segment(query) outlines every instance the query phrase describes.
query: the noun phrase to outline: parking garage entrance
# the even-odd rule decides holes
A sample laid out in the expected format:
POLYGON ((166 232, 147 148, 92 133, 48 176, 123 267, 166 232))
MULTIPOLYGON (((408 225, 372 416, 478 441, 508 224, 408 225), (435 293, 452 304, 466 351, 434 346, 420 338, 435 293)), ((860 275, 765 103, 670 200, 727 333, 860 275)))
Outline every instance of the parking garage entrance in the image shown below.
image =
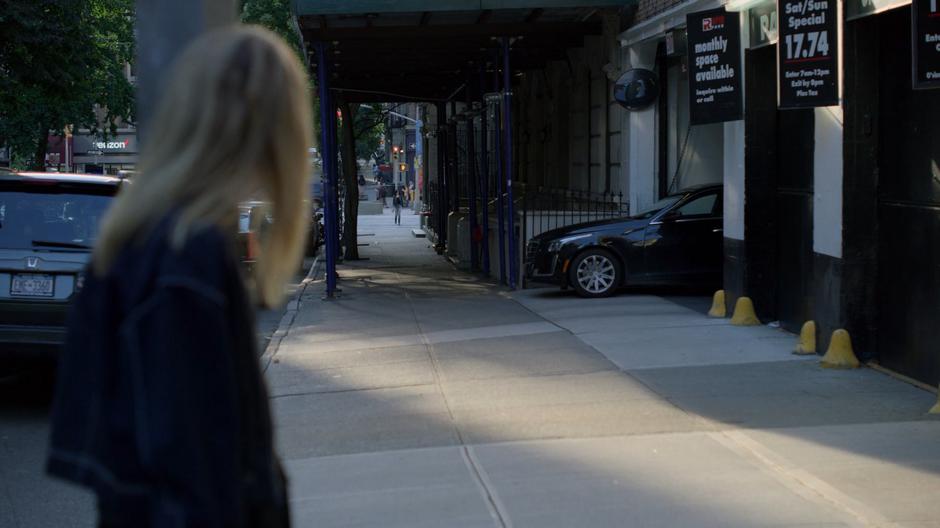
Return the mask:
POLYGON ((746 51, 746 122, 747 132, 745 149, 747 210, 746 214, 745 291, 753 298, 763 319, 780 321, 781 327, 797 333, 805 321, 813 319, 813 190, 814 168, 814 109, 779 110, 777 106, 776 65, 776 46, 769 45, 746 51))
POLYGON ((936 301, 940 286, 940 122, 940 90, 912 90, 911 67, 911 7, 905 6, 846 23, 847 47, 853 58, 846 70, 846 115, 845 270, 850 332, 863 354, 890 368, 935 386, 940 380, 940 336, 935 329, 940 316, 940 302, 936 301))
POLYGON ((607 189, 600 197, 588 192, 551 194, 518 181, 522 161, 516 153, 531 137, 515 132, 514 119, 524 116, 528 95, 514 92, 525 72, 542 72, 549 63, 573 65, 569 51, 583 47, 587 37, 600 35, 606 26, 615 35, 626 21, 624 2, 612 0, 570 0, 563 2, 519 2, 508 8, 503 2, 487 1, 428 2, 418 10, 374 0, 338 2, 296 1, 299 26, 312 58, 311 66, 316 72, 321 105, 323 168, 326 181, 326 250, 328 295, 335 291, 335 267, 339 251, 339 144, 355 142, 338 136, 336 108, 365 103, 386 103, 390 113, 400 104, 420 104, 422 108, 409 118, 415 122, 414 143, 427 146, 413 158, 406 144, 403 170, 419 165, 425 168, 422 178, 414 178, 426 205, 424 226, 439 251, 477 271, 497 275, 500 281, 513 288, 521 286, 521 262, 525 238, 535 232, 526 206, 550 202, 543 199, 527 200, 528 193, 564 198, 563 210, 621 213, 622 196, 607 189))

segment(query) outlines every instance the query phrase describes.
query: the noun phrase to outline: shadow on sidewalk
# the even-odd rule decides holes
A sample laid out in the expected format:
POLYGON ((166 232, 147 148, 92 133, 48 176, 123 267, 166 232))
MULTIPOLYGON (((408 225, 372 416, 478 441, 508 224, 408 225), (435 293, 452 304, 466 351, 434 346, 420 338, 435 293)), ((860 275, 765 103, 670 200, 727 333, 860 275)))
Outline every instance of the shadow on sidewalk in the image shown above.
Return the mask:
MULTIPOLYGON (((376 244, 363 248, 372 260, 341 268, 342 298, 323 303, 315 292, 304 299, 304 307, 269 373, 281 449, 292 460, 417 448, 473 445, 490 456, 482 460, 503 493, 532 475, 513 472, 515 462, 587 488, 621 482, 620 503, 608 507, 693 511, 703 526, 754 526, 772 523, 841 522, 833 511, 816 510, 808 518, 787 516, 808 506, 769 479, 760 461, 741 459, 711 435, 743 431, 780 451, 804 470, 825 470, 831 462, 878 467, 892 477, 918 475, 923 484, 940 485, 940 455, 928 440, 940 433, 940 426, 924 414, 934 396, 866 369, 851 371, 821 370, 813 360, 791 358, 727 365, 697 365, 623 370, 561 326, 534 333, 467 338, 458 333, 480 328, 496 333, 525 325, 550 324, 495 285, 456 271, 420 242, 378 231, 376 244), (682 463, 674 465, 642 453, 657 446, 682 463), (550 448, 538 441, 566 439, 570 448, 550 448), (605 452, 593 452, 588 442, 607 437, 605 452), (715 493, 713 483, 730 479, 741 484, 725 483, 725 493, 715 493)), ((609 299, 587 300, 553 289, 539 289, 530 295, 559 309, 592 319, 594 311, 610 309, 626 323, 631 310, 647 309, 631 303, 658 298, 659 317, 698 317, 707 309, 708 299, 691 290, 632 289, 609 299)), ((565 505, 588 520, 591 515, 562 492, 562 486, 547 484, 535 493, 546 504, 565 505)), ((908 489, 914 501, 927 490, 919 486, 908 489)), ((702 316, 703 333, 717 326, 702 316)), ((733 328, 745 334, 756 330, 733 328)))

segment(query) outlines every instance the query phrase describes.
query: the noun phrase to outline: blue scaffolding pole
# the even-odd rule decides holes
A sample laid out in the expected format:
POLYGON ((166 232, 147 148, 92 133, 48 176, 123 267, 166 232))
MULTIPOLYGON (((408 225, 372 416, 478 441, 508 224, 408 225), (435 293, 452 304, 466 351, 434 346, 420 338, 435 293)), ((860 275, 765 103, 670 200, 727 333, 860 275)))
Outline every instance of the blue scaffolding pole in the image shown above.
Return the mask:
MULTIPOLYGON (((497 210, 499 261, 499 279, 501 284, 507 284, 505 253, 505 216, 504 193, 504 171, 501 133, 501 119, 498 107, 494 113, 495 131, 494 135, 495 143, 497 174, 497 184, 496 188, 497 196, 497 210)), ((494 50, 494 72, 493 77, 494 91, 499 92, 499 52, 494 50)))
POLYGON ((474 136, 474 117, 472 109, 473 98, 471 90, 471 78, 468 72, 466 90, 467 116, 466 133, 467 185, 469 197, 470 235, 471 270, 475 272, 478 268, 478 260, 479 252, 478 243, 475 239, 478 225, 477 193, 478 175, 476 168, 476 156, 474 136))
POLYGON ((336 268, 339 248, 337 214, 338 207, 337 196, 336 149, 335 138, 335 113, 329 91, 329 79, 325 45, 321 42, 316 42, 317 59, 318 89, 320 104, 322 137, 321 152, 323 167, 323 173, 326 180, 324 184, 324 221, 326 265, 326 298, 333 298, 336 291, 336 268))
POLYGON ((489 182, 489 168, 487 132, 488 110, 485 95, 485 87, 486 61, 484 61, 480 68, 479 89, 479 94, 481 102, 480 146, 481 154, 481 165, 479 173, 479 188, 481 193, 482 211, 482 247, 483 273, 488 276, 490 272, 489 220, 488 186, 489 182))
POLYGON ((436 106, 437 148, 438 203, 434 205, 438 208, 437 221, 438 219, 437 231, 437 249, 440 254, 445 250, 447 241, 447 221, 448 203, 447 196, 448 190, 446 174, 446 157, 447 139, 445 122, 446 120, 446 108, 445 103, 440 102, 436 106))
POLYGON ((502 42, 504 64, 503 79, 503 90, 504 140, 506 152, 505 159, 505 175, 507 202, 507 209, 509 236, 508 243, 509 273, 509 285, 511 289, 517 288, 518 268, 516 245, 515 218, 512 184, 513 156, 511 107, 512 101, 510 65, 510 37, 503 37, 502 42))

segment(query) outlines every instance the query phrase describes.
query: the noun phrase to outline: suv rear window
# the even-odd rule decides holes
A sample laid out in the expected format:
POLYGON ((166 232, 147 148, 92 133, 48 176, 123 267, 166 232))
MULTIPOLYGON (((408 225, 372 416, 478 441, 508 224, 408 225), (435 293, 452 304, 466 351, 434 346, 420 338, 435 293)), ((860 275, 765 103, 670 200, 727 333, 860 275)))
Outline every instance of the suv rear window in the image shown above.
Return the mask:
POLYGON ((109 186, 85 186, 63 185, 52 182, 48 184, 29 184, 6 182, 0 185, 0 249, 84 250, 93 246, 97 236, 99 224, 112 200, 117 189, 109 186))

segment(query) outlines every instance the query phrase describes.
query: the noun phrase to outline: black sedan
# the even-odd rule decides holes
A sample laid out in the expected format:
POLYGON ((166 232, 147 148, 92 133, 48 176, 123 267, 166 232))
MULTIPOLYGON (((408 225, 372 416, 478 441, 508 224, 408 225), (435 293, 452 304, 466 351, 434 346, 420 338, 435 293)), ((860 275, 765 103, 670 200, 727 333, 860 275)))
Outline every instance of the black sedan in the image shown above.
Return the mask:
POLYGON ((720 283, 723 244, 722 189, 720 185, 695 187, 660 200, 648 210, 635 216, 578 224, 543 233, 531 239, 526 248, 526 278, 531 281, 556 283, 563 288, 571 287, 580 295, 586 297, 605 297, 624 285, 655 284, 682 284, 715 285, 720 283))

